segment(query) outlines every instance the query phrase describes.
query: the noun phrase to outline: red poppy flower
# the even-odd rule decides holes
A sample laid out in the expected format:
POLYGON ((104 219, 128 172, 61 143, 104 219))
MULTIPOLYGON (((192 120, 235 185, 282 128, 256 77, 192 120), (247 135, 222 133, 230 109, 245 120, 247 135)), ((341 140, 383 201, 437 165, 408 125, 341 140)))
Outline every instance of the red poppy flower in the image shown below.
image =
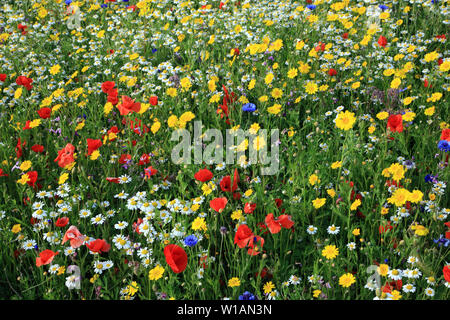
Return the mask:
POLYGON ((88 137, 87 141, 88 149, 88 156, 92 154, 95 150, 99 149, 102 145, 102 141, 99 139, 89 139, 88 137))
POLYGON ((274 219, 273 213, 271 213, 266 216, 265 221, 265 222, 268 227, 270 232, 273 234, 280 232, 282 227, 289 229, 295 224, 292 220, 291 216, 287 215, 282 215, 277 218, 279 219, 274 219))
POLYGON ((443 267, 443 271, 444 279, 448 282, 450 282, 450 265, 447 265, 443 267))
POLYGON ((54 162, 58 162, 58 165, 63 168, 69 164, 70 164, 75 161, 73 155, 75 148, 72 144, 68 143, 64 148, 59 151, 58 150, 58 155, 54 162))
POLYGON ((225 207, 228 201, 226 197, 222 197, 220 198, 216 198, 210 201, 210 207, 217 212, 221 213, 225 207))
POLYGON ((241 51, 237 48, 232 49, 234 50, 234 54, 235 56, 239 56, 240 52, 241 51))
POLYGON ((149 154, 143 153, 139 160, 138 165, 144 165, 149 163, 150 162, 150 158, 149 154))
POLYGON ((424 87, 427 87, 425 88, 430 87, 431 88, 432 87, 429 83, 428 79, 425 79, 424 82, 424 87))
POLYGON ((109 251, 111 247, 105 240, 101 239, 97 239, 85 245, 93 252, 96 253, 108 252, 109 251))
POLYGON ((382 47, 384 48, 387 44, 387 39, 383 36, 381 34, 378 40, 378 44, 382 47))
POLYGON ((387 126, 387 128, 391 130, 393 132, 399 132, 399 133, 403 131, 402 116, 401 114, 396 114, 398 115, 390 115, 388 119, 387 126))
POLYGON ((255 209, 256 209, 256 203, 247 203, 249 202, 245 203, 244 208, 244 213, 248 214, 252 214, 255 209))
POLYGON ((8 174, 5 174, 2 168, 0 168, 0 177, 4 176, 8 176, 8 174))
POLYGON ((108 95, 107 100, 107 102, 109 102, 114 105, 117 105, 118 101, 119 101, 117 96, 108 95))
POLYGON ((200 169, 196 174, 195 172, 194 178, 199 181, 201 182, 205 182, 211 180, 213 177, 213 173, 209 170, 205 168, 206 169, 200 169))
POLYGON ((38 267, 49 264, 53 261, 54 256, 55 256, 60 252, 54 252, 51 250, 47 249, 41 252, 40 251, 39 257, 36 258, 36 266, 38 267))
POLYGON ((15 150, 16 150, 16 157, 19 158, 22 156, 23 152, 22 147, 25 147, 26 143, 26 141, 21 142, 21 140, 22 139, 18 138, 18 142, 17 142, 15 150))
POLYGON ((387 225, 384 226, 380 225, 379 229, 379 233, 381 234, 393 229, 393 227, 390 223, 390 221, 388 221, 387 225))
POLYGON ((139 234, 142 233, 139 230, 139 226, 142 222, 143 224, 143 219, 139 218, 138 218, 137 222, 134 222, 133 225, 133 230, 139 234))
POLYGON ((240 179, 239 176, 237 169, 235 169, 232 186, 231 183, 231 178, 232 177, 228 176, 223 177, 220 183, 221 190, 225 192, 233 192, 237 189, 237 185, 240 179))
POLYGON ((250 255, 255 256, 253 255, 258 255, 261 251, 264 244, 264 240, 262 237, 258 236, 253 236, 250 240, 248 246, 249 248, 247 252, 250 255))
POLYGON ((114 88, 115 84, 115 82, 113 81, 105 81, 107 82, 103 82, 101 86, 102 91, 107 94, 111 91, 110 90, 114 88))
POLYGON ((0 81, 3 82, 6 80, 7 75, 5 74, 0 74, 0 81))
POLYGON ((175 273, 180 273, 184 271, 187 265, 188 259, 187 255, 183 248, 177 245, 173 244, 168 244, 164 249, 164 253, 166 260, 166 261, 171 268, 175 273))
POLYGON ((450 129, 443 129, 441 133, 441 135, 440 140, 445 140, 450 142, 450 129))
POLYGON ((16 84, 19 85, 23 85, 28 91, 31 90, 33 86, 30 84, 34 81, 30 78, 28 78, 24 76, 18 76, 20 77, 16 78, 16 84))
POLYGON ((347 32, 343 34, 342 37, 344 39, 348 39, 349 34, 347 32))
POLYGON ((156 96, 151 96, 149 99, 149 103, 154 106, 156 106, 158 103, 158 97, 156 96))
POLYGON ((37 111, 38 115, 39 113, 40 118, 45 119, 49 118, 51 116, 52 110, 50 108, 46 107, 44 107, 37 111))
POLYGON ((35 144, 37 145, 33 145, 31 148, 31 150, 37 153, 41 153, 44 152, 44 147, 41 145, 35 144))
POLYGON ((115 183, 118 184, 119 182, 119 178, 113 177, 108 177, 105 179, 109 182, 115 183))
POLYGON ((69 218, 67 217, 60 217, 62 218, 58 218, 55 224, 58 227, 65 227, 69 222, 69 218))
POLYGON ((122 154, 120 158, 119 159, 119 163, 121 164, 125 164, 131 160, 131 155, 129 154, 122 154))
POLYGON ((135 112, 139 112, 141 107, 140 103, 135 102, 134 100, 127 96, 122 96, 122 103, 121 103, 116 107, 119 109, 120 115, 127 115, 130 113, 135 112))
POLYGON ((31 171, 27 173, 29 180, 28 182, 27 180, 27 184, 30 186, 34 187, 35 184, 37 180, 38 175, 37 171, 31 171))
POLYGON ((70 244, 72 248, 76 248, 80 247, 83 243, 85 239, 85 236, 80 233, 76 226, 71 226, 65 233, 63 237, 62 243, 63 245, 66 241, 70 241, 70 244))
POLYGON ((329 76, 336 76, 337 75, 337 71, 335 69, 331 68, 330 68, 328 72, 329 76))
POLYGON ((145 173, 145 175, 149 178, 154 175, 158 172, 158 170, 153 168, 152 166, 149 167, 144 169, 145 173))
POLYGON ((247 225, 243 224, 241 224, 238 228, 236 232, 234 240, 234 244, 237 244, 239 248, 243 248, 247 246, 251 240, 251 238, 255 236, 254 235, 252 231, 247 225))

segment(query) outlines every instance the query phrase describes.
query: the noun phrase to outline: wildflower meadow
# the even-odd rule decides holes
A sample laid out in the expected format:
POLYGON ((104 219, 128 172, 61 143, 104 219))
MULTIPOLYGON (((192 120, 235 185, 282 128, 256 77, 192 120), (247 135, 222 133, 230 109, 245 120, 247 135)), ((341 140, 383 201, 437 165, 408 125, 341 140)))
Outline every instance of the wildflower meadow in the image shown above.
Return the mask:
POLYGON ((446 0, 299 0, 203 0, 0 0, 0 300, 446 300, 450 299, 450 198, 449 194, 450 104, 449 6, 446 0))

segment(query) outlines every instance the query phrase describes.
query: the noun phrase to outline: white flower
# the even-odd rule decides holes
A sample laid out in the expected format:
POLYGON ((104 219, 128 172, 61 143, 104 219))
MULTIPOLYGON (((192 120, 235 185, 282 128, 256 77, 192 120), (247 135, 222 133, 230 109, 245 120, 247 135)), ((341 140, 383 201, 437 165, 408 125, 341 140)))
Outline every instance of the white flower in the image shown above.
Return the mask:
POLYGON ((124 221, 121 221, 119 222, 114 225, 115 229, 119 230, 123 230, 124 229, 128 226, 128 222, 124 221))
POLYGON ((309 227, 308 225, 307 232, 308 234, 313 235, 317 232, 317 227, 316 227, 312 225, 310 225, 309 227))
POLYGON ((327 232, 330 234, 338 234, 340 229, 340 227, 336 227, 334 224, 332 225, 327 228, 327 232))
POLYGON ((430 297, 433 297, 435 293, 434 289, 433 289, 429 287, 425 289, 425 294, 430 297))

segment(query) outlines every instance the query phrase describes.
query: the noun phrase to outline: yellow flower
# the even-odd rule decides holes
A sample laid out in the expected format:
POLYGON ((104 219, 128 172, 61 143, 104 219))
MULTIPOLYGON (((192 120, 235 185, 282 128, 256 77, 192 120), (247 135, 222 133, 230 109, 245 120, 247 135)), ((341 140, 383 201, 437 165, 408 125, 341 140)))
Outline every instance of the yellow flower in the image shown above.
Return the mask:
POLYGON ((305 85, 305 89, 306 93, 311 95, 316 93, 318 90, 318 85, 313 81, 308 81, 305 85))
POLYGON ((23 162, 22 163, 19 168, 20 168, 21 171, 27 171, 30 167, 31 169, 32 163, 32 162, 28 160, 27 160, 23 162))
POLYGON ((158 265, 158 266, 149 271, 149 279, 152 280, 157 280, 161 278, 164 272, 164 268, 158 265))
POLYGON ((20 98, 21 94, 22 96, 23 89, 24 88, 20 87, 16 89, 14 95, 14 99, 16 99, 20 98))
POLYGON ((312 203, 314 207, 314 208, 318 209, 324 205, 326 201, 326 198, 316 198, 316 199, 312 201, 312 203))
POLYGON ((268 73, 265 77, 265 84, 270 84, 272 81, 274 77, 273 73, 268 73))
POLYGON ((416 113, 409 111, 410 112, 406 112, 403 116, 402 114, 402 119, 408 122, 413 121, 416 115, 416 113))
POLYGON ((327 245, 322 251, 321 253, 326 259, 331 260, 337 257, 339 253, 339 249, 334 245, 327 245))
POLYGON ((389 270, 389 266, 385 264, 380 264, 378 268, 377 269, 377 273, 381 276, 386 276, 388 274, 389 270))
POLYGON ((283 93, 283 91, 282 90, 278 88, 274 88, 271 93, 271 94, 274 99, 278 99, 282 97, 283 93))
POLYGON ((360 234, 360 229, 359 228, 355 228, 352 232, 353 235, 355 236, 359 236, 360 234))
POLYGON ((429 230, 427 228, 423 226, 418 224, 415 224, 411 226, 411 229, 414 230, 416 235, 423 236, 427 235, 429 232, 429 230))
POLYGON ((206 223, 204 218, 196 217, 193 222, 191 227, 193 231, 201 230, 206 231, 207 229, 206 223))
POLYGON ((68 173, 64 173, 59 177, 58 184, 60 185, 66 182, 69 176, 69 174, 68 173))
POLYGON ((90 156, 90 159, 93 160, 97 160, 100 155, 100 154, 99 150, 94 150, 90 156))
POLYGON ((332 169, 336 169, 341 167, 342 165, 342 161, 335 161, 337 162, 333 162, 331 166, 332 169))
POLYGON ((328 189, 326 190, 328 195, 333 198, 335 197, 336 193, 334 189, 328 189))
POLYGON ((271 282, 273 281, 270 281, 264 284, 266 285, 263 286, 263 290, 265 294, 269 294, 275 287, 275 285, 271 282))
POLYGON ((279 112, 280 114, 281 109, 281 105, 279 104, 274 104, 273 106, 268 108, 267 111, 272 114, 277 115, 279 112))
POLYGON ((159 121, 155 121, 151 127, 151 130, 154 135, 160 128, 161 126, 161 123, 159 121))
POLYGON ((317 289, 313 291, 313 297, 316 298, 320 295, 322 291, 318 289, 317 289))
POLYGON ((439 58, 439 53, 438 53, 435 51, 428 53, 424 56, 424 60, 427 62, 430 62, 435 60, 439 58))
POLYGON ((423 193, 419 190, 413 190, 409 195, 409 196, 408 200, 413 203, 417 203, 421 201, 422 201, 423 195, 423 193))
POLYGON ((399 207, 403 206, 408 200, 410 197, 410 192, 407 190, 403 188, 398 188, 400 189, 395 190, 391 197, 387 199, 389 204, 390 202, 398 207, 399 207))
POLYGON ((352 112, 347 111, 343 112, 341 111, 338 115, 336 119, 336 127, 345 131, 351 129, 356 121, 355 114, 352 112))
POLYGON ((401 79, 399 78, 395 78, 391 81, 390 88, 395 89, 396 89, 400 86, 401 82, 401 79))
POLYGON ((309 182, 311 185, 315 185, 317 182, 317 184, 320 183, 320 180, 316 174, 312 174, 309 178, 309 182))
POLYGON ((356 282, 356 278, 351 273, 347 273, 343 275, 339 278, 339 283, 342 287, 347 288, 351 286, 352 284, 356 282))
POLYGON ((57 65, 52 66, 49 71, 50 71, 51 76, 52 75, 55 75, 59 73, 61 68, 59 64, 55 64, 57 65))
POLYGON ((288 78, 293 79, 291 78, 295 78, 298 74, 298 70, 295 68, 291 68, 288 72, 287 74, 288 78))
POLYGON ((168 96, 172 97, 176 97, 177 95, 177 89, 175 88, 167 88, 166 93, 168 96))
POLYGON ((431 107, 430 107, 426 109, 425 110, 424 112, 426 116, 432 116, 435 112, 435 107, 433 106, 431 107))
POLYGON ((450 59, 448 59, 444 61, 439 67, 439 71, 442 72, 448 72, 450 69, 450 59))
POLYGON ((105 30, 102 30, 98 32, 97 35, 98 38, 103 38, 105 33, 105 30))
POLYGON ((357 209, 361 204, 361 200, 357 199, 352 203, 351 207, 351 211, 353 211, 357 209))
POLYGON ((11 232, 15 233, 15 234, 20 232, 21 230, 21 225, 19 224, 15 224, 11 230, 11 232))
POLYGON ((236 210, 235 212, 234 210, 231 216, 232 219, 235 220, 240 220, 242 217, 242 210, 236 210))
POLYGON ((375 116, 380 120, 384 120, 388 118, 389 117, 389 113, 384 111, 380 112, 375 116))
POLYGON ((240 286, 240 281, 238 277, 234 277, 230 279, 229 278, 228 285, 230 287, 236 287, 240 286))

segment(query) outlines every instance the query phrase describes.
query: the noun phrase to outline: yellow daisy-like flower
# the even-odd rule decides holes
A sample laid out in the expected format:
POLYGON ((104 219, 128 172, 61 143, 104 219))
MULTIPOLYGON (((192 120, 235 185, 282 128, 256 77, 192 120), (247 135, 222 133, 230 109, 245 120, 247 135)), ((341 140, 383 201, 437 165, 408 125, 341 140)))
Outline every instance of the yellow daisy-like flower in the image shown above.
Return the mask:
POLYGON ((267 111, 272 114, 277 115, 279 112, 280 114, 281 109, 281 105, 279 104, 275 104, 271 107, 267 108, 267 111))
POLYGON ((356 120, 355 114, 352 112, 347 111, 343 111, 338 114, 338 115, 336 119, 336 127, 342 130, 346 131, 352 128, 356 120))
POLYGON ((388 274, 389 270, 389 266, 386 264, 380 264, 377 269, 377 273, 381 276, 386 276, 388 274))
POLYGON ((397 207, 401 207, 402 206, 407 202, 410 197, 410 192, 407 190, 403 188, 398 188, 400 189, 395 190, 391 197, 387 199, 389 204, 390 203, 396 205, 397 207))
POLYGON ((380 120, 384 120, 388 118, 389 117, 389 113, 384 111, 380 112, 375 116, 380 120))
POLYGON ((351 286, 352 284, 356 282, 356 278, 351 273, 347 273, 343 275, 339 278, 339 285, 340 285, 345 288, 347 288, 351 286))
POLYGON ((316 199, 312 201, 312 203, 314 207, 314 208, 318 209, 324 205, 326 201, 326 198, 316 198, 316 199))
POLYGON ((269 294, 275 287, 275 285, 271 282, 273 281, 270 281, 264 284, 266 285, 263 286, 263 290, 265 294, 269 294))
POLYGON ((274 99, 278 99, 282 97, 283 93, 283 91, 282 90, 278 88, 274 88, 271 93, 271 94, 274 99))
POLYGON ((321 253, 326 259, 331 260, 337 257, 339 253, 339 249, 334 245, 327 245, 322 251, 321 253))
POLYGON ((228 284, 229 287, 236 287, 240 286, 240 279, 237 277, 232 277, 234 278, 229 279, 228 284))
POLYGON ((320 180, 316 174, 312 174, 309 178, 309 182, 311 185, 315 185, 317 182, 317 184, 320 183, 320 180))
POLYGON ((352 203, 351 207, 351 211, 353 211, 357 209, 361 204, 361 200, 357 199, 352 203))
POLYGON ((306 93, 311 95, 315 94, 318 90, 318 85, 313 81, 308 81, 305 85, 305 89, 306 93))
POLYGON ((164 268, 158 265, 158 266, 149 271, 149 279, 152 280, 157 280, 161 278, 164 272, 164 268))

